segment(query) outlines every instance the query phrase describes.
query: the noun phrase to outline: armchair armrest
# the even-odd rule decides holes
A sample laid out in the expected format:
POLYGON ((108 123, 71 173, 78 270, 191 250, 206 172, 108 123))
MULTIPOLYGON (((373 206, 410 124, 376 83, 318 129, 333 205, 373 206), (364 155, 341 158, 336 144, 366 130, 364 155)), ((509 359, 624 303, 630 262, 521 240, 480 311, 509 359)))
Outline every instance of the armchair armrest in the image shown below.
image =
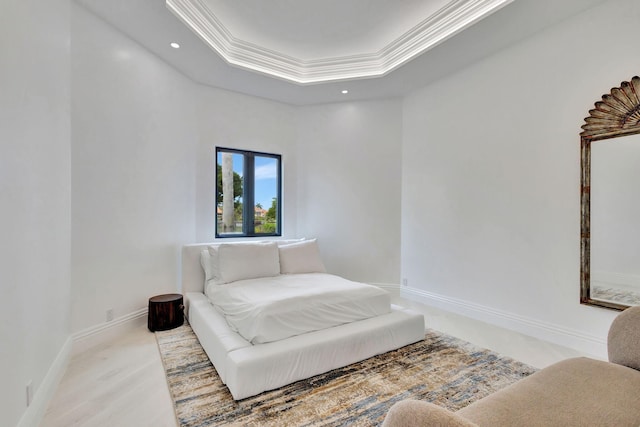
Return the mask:
POLYGON ((608 357, 610 362, 640 370, 640 306, 633 306, 625 310, 615 318, 610 327, 608 335, 608 357))
POLYGON ((393 405, 390 409, 381 427, 406 427, 427 426, 450 427, 478 427, 478 426, 457 414, 434 404, 422 401, 412 400, 404 400, 393 405))

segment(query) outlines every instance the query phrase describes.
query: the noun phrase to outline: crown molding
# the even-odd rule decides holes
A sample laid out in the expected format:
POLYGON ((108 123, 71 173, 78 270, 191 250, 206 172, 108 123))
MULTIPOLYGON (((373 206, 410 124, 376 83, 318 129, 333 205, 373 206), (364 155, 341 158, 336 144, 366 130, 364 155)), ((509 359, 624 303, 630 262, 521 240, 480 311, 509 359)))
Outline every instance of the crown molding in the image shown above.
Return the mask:
POLYGON ((513 1, 514 0, 453 0, 423 21, 377 52, 368 52, 346 56, 313 60, 302 60, 234 37, 224 25, 206 5, 203 0, 166 0, 166 7, 225 60, 229 64, 282 79, 302 85, 327 82, 377 77, 385 75, 513 1))

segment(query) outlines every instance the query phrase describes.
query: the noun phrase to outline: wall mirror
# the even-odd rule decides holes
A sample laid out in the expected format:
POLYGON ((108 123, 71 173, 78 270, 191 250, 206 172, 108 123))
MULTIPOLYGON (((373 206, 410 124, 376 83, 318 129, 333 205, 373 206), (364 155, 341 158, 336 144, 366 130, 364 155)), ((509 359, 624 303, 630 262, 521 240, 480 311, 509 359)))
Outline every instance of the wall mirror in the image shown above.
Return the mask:
POLYGON ((640 77, 636 76, 602 96, 585 120, 581 135, 581 303, 621 310, 633 305, 640 305, 640 77))

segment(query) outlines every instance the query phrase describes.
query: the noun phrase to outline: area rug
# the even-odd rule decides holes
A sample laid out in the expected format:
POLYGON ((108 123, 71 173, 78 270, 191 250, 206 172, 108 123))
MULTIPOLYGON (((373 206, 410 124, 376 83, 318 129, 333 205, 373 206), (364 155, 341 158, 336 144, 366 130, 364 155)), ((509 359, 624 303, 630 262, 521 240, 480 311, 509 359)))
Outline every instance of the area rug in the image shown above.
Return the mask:
POLYGON ((229 426, 377 426, 382 422, 387 411, 395 402, 409 398, 429 401, 452 410, 456 410, 533 373, 534 368, 455 338, 429 329, 423 341, 271 391, 239 401, 234 401, 229 391, 221 381, 189 325, 185 325, 169 331, 155 332, 180 427, 229 426))

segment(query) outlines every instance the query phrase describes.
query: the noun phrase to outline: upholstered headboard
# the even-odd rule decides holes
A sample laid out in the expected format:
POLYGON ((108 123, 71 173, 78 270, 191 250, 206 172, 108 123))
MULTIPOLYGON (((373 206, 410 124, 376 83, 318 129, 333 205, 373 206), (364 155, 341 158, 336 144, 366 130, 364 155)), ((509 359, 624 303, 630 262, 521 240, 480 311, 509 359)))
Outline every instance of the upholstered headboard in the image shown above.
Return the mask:
MULTIPOLYGON (((189 292, 204 292, 204 282, 205 276, 200 261, 200 257, 201 251, 212 245, 217 245, 228 242, 218 241, 214 243, 201 243, 185 245, 182 247, 181 266, 182 271, 181 275, 182 283, 181 293, 185 294, 189 292)), ((284 240, 275 240, 278 244, 282 244, 298 242, 305 239, 288 239, 284 240)), ((256 243, 256 241, 244 241, 243 243, 256 243)), ((228 243, 242 243, 236 241, 230 241, 228 243)))

